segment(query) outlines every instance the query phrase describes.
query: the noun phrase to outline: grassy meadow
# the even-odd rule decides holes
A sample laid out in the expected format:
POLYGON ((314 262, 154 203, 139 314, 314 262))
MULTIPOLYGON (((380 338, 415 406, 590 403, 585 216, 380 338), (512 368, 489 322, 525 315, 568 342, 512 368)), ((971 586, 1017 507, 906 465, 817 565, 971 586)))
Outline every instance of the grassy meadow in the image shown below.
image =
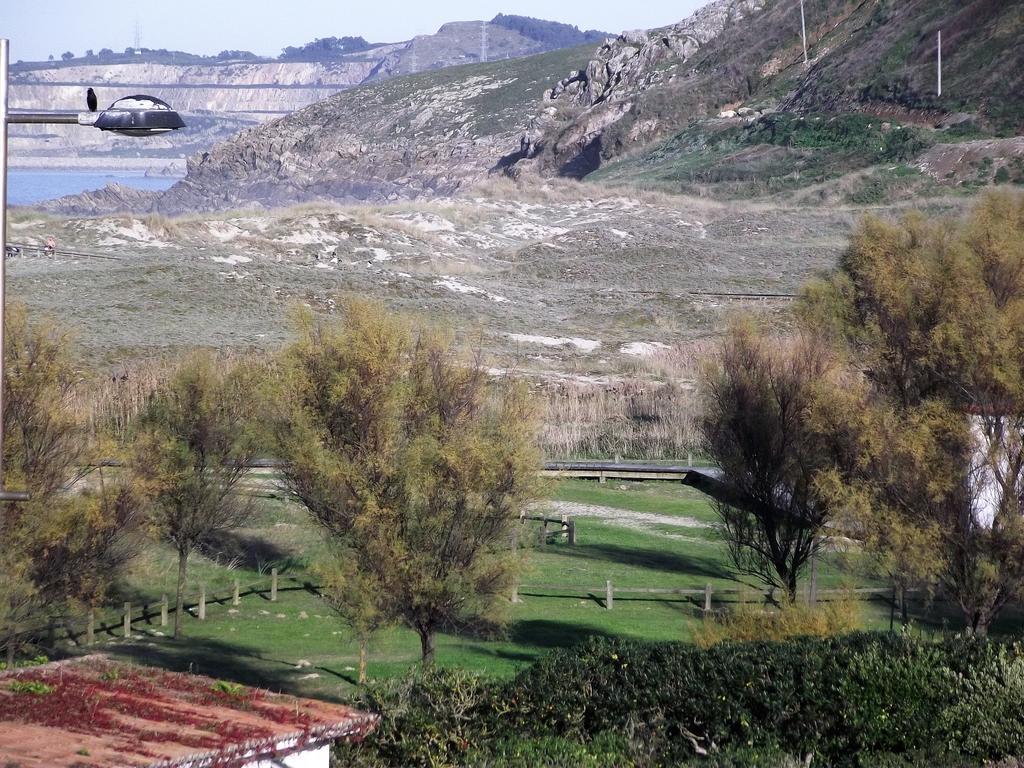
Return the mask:
MULTIPOLYGON (((749 587, 751 601, 758 584, 733 570, 708 499, 692 489, 669 482, 608 482, 569 480, 550 483, 544 504, 551 512, 568 511, 576 520, 577 546, 560 541, 539 545, 539 523, 528 523, 521 538, 526 562, 519 603, 508 602, 502 627, 443 633, 437 640, 437 663, 502 677, 512 675, 551 649, 570 646, 592 635, 651 640, 689 640, 702 620, 702 597, 616 594, 612 611, 605 607, 604 581, 623 587, 722 588, 749 587), (530 585, 560 585, 566 589, 536 589, 530 585)), ((177 563, 171 550, 148 545, 110 600, 112 606, 130 600, 134 606, 149 605, 149 620, 133 622, 133 639, 124 640, 117 607, 98 615, 97 645, 75 647, 75 653, 98 649, 115 656, 317 697, 343 698, 355 687, 358 648, 348 628, 311 589, 308 566, 323 543, 298 506, 278 499, 262 499, 252 526, 214 543, 191 561, 186 605, 195 606, 200 582, 207 587, 207 620, 196 619, 194 606, 185 620, 183 642, 170 639, 171 626, 160 627, 159 599, 165 592, 172 602, 177 563), (278 600, 272 603, 267 592, 272 566, 280 572, 278 600), (235 578, 243 585, 240 606, 231 606, 231 593, 235 578)), ((419 643, 414 633, 398 626, 378 633, 370 645, 369 678, 398 676, 419 662, 419 643)), ((824 557, 819 570, 819 589, 876 584, 864 575, 856 554, 836 552, 824 557)), ((914 630, 927 633, 956 626, 956 612, 937 603, 926 610, 915 602, 912 612, 914 630)), ((888 629, 891 608, 885 601, 858 602, 861 622, 865 628, 888 629)))

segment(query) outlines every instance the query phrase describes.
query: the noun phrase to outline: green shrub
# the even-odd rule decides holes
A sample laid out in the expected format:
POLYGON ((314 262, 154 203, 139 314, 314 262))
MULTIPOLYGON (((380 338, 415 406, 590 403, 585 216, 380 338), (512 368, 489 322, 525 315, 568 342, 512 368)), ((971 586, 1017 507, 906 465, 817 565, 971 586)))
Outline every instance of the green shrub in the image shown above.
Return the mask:
POLYGON ((1000 184, 1008 183, 1011 179, 1009 169, 1004 165, 997 170, 994 176, 995 183, 1000 184))
POLYGON ((526 766, 543 766, 547 768, 630 768, 637 765, 624 738, 613 734, 601 734, 588 743, 581 743, 557 736, 547 736, 531 738, 511 737, 472 749, 465 757, 464 765, 479 766, 485 765, 489 768, 522 768, 526 766))
POLYGON ((595 639, 577 648, 555 651, 510 681, 490 681, 463 673, 437 669, 369 690, 357 704, 382 714, 381 726, 361 746, 339 746, 341 764, 357 766, 578 766, 698 766, 720 768, 802 766, 809 757, 815 766, 883 766, 887 768, 948 768, 1024 754, 1024 647, 961 637, 934 643, 901 635, 857 633, 823 639, 804 637, 781 642, 719 642, 706 650, 687 644, 595 639))
POLYGON ((468 752, 485 742, 500 736, 492 725, 499 708, 494 701, 494 688, 482 678, 463 672, 437 669, 416 671, 407 677, 382 683, 365 691, 356 702, 358 707, 382 714, 381 723, 361 747, 339 746, 342 765, 363 766, 391 765, 400 766, 446 766, 463 764, 468 752))
POLYGON ((542 728, 586 739, 587 734, 621 729, 632 719, 658 724, 668 746, 664 758, 672 762, 691 758, 695 747, 778 749, 789 755, 821 754, 828 765, 854 764, 855 754, 930 755, 933 762, 945 753, 983 759, 1024 753, 1024 677, 1020 648, 969 640, 949 640, 938 645, 894 635, 857 634, 822 640, 803 638, 782 643, 720 643, 705 651, 685 644, 648 644, 600 640, 573 651, 555 652, 508 684, 505 695, 524 730, 542 728))
POLYGON ((17 694, 48 695, 54 691, 54 687, 43 682, 30 680, 26 681, 14 680, 9 684, 9 690, 13 693, 17 694))

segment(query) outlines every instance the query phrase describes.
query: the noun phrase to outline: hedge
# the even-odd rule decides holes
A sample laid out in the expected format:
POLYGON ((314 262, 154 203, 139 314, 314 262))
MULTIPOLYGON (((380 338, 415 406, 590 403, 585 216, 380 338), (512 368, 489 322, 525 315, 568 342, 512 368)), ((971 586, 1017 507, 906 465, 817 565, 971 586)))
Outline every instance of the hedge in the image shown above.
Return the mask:
POLYGON ((1024 754, 1024 649, 1020 644, 960 638, 931 642, 900 635, 858 633, 830 639, 803 638, 786 642, 722 643, 704 651, 689 644, 594 639, 579 647, 553 652, 510 681, 489 681, 462 673, 434 671, 371 691, 360 703, 385 715, 379 732, 345 758, 361 765, 637 765, 776 766, 811 762, 816 766, 959 766, 1024 754))

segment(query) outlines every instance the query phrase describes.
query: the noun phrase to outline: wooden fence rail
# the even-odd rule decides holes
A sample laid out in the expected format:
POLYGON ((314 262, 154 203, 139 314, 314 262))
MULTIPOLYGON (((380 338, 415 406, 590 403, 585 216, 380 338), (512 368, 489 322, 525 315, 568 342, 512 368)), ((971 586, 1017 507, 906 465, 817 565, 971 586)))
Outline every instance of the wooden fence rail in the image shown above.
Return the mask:
MULTIPOLYGON (((609 579, 602 585, 587 586, 562 584, 518 584, 512 588, 511 603, 522 604, 524 596, 544 597, 543 592, 555 592, 603 602, 605 609, 613 610, 616 596, 628 599, 630 595, 693 598, 705 615, 712 611, 714 603, 774 602, 781 591, 738 587, 718 587, 708 584, 701 588, 660 586, 617 586, 609 579)), ((63 630, 63 639, 79 645, 93 645, 99 635, 127 638, 132 637, 133 626, 158 622, 160 627, 168 627, 170 614, 176 610, 164 593, 158 602, 137 603, 125 602, 119 606, 96 607, 88 611, 83 620, 70 617, 56 617, 45 626, 26 631, 22 636, 46 637, 51 644, 58 639, 57 631, 63 630), (107 621, 100 620, 103 612, 109 617, 107 621)), ((320 596, 321 586, 289 576, 287 586, 281 585, 278 570, 273 568, 268 578, 242 585, 236 578, 229 593, 208 593, 205 584, 199 584, 195 593, 197 600, 183 604, 184 610, 198 620, 206 620, 209 603, 239 606, 244 597, 256 595, 270 602, 276 602, 280 592, 307 591, 320 596)), ((906 590, 901 592, 890 586, 859 587, 844 589, 817 589, 813 581, 804 588, 804 600, 813 605, 818 598, 848 596, 868 600, 882 598, 896 610, 904 611, 906 607, 905 597, 924 590, 906 590)))
MULTIPOLYGON (((615 586, 610 579, 604 585, 591 587, 578 585, 552 584, 518 584, 513 589, 511 601, 515 603, 523 603, 523 594, 542 592, 569 592, 576 596, 593 599, 595 595, 604 594, 605 609, 612 610, 616 595, 673 595, 681 597, 694 597, 703 596, 703 610, 710 612, 714 596, 736 596, 740 598, 722 602, 748 602, 752 599, 764 602, 774 602, 782 591, 775 589, 763 590, 739 587, 714 587, 709 584, 702 588, 682 587, 649 587, 615 586)), ((921 590, 906 590, 899 595, 891 586, 861 587, 842 589, 818 589, 813 579, 807 586, 806 601, 813 606, 820 597, 849 596, 870 600, 874 597, 883 597, 902 607, 903 597, 921 590)))

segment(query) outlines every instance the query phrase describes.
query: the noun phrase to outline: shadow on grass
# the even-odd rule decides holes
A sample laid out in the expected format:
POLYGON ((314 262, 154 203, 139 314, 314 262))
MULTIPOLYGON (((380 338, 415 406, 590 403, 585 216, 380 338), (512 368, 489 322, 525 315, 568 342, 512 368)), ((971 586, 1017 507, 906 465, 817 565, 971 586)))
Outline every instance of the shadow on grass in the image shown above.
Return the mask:
POLYGON ((558 548, 558 554, 569 557, 614 563, 626 566, 698 576, 703 579, 711 578, 734 581, 736 576, 721 563, 711 558, 671 552, 653 548, 639 547, 628 547, 612 544, 585 544, 574 547, 558 548))
MULTIPOLYGON (((246 647, 207 638, 187 638, 179 642, 169 641, 153 644, 127 644, 108 647, 105 652, 113 658, 171 670, 205 675, 213 678, 229 680, 252 686, 273 690, 299 694, 298 683, 292 663, 258 654, 246 647)), ((318 697, 332 698, 328 694, 319 693, 318 697)))
POLYGON ((615 636, 603 630, 589 626, 548 619, 529 619, 516 622, 510 626, 507 637, 516 644, 532 646, 545 649, 562 648, 580 644, 593 637, 609 638, 615 636))
POLYGON ((463 650, 478 655, 510 661, 532 663, 547 652, 555 649, 568 648, 582 644, 592 637, 610 638, 616 635, 594 627, 546 619, 519 620, 510 626, 503 640, 526 648, 516 649, 500 647, 500 643, 463 647, 463 650))
POLYGON ((218 563, 233 563, 242 568, 255 571, 262 572, 272 565, 277 565, 282 573, 294 569, 296 563, 293 553, 257 535, 249 535, 233 531, 223 531, 207 538, 202 542, 201 549, 206 556, 218 563))

